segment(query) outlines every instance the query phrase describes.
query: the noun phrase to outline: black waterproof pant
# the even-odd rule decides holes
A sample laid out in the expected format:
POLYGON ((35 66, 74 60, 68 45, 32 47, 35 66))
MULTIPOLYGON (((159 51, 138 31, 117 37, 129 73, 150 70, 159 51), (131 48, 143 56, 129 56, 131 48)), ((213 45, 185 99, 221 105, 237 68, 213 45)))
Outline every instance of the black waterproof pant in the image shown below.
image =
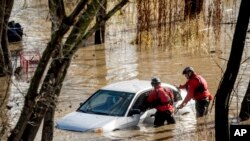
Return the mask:
POLYGON ((176 122, 173 116, 173 115, 169 110, 165 111, 158 111, 158 109, 155 115, 155 118, 154 123, 155 127, 164 125, 164 122, 167 121, 167 124, 175 124, 176 122))
POLYGON ((208 98, 207 99, 201 100, 196 100, 195 104, 196 112, 196 117, 201 117, 207 114, 209 105, 210 102, 208 98))

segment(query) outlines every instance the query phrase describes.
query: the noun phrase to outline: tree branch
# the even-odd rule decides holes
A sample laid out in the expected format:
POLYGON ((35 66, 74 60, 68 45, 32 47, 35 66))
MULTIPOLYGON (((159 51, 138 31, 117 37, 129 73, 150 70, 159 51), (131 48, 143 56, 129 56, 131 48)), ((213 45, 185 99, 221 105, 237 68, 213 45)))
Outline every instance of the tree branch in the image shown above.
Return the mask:
POLYGON ((81 39, 81 40, 78 40, 78 42, 76 44, 68 54, 66 54, 64 55, 70 58, 72 57, 72 56, 77 50, 80 46, 82 42, 82 40, 85 40, 91 36, 94 32, 108 20, 109 20, 109 18, 113 15, 125 5, 130 1, 128 0, 123 0, 119 3, 111 10, 104 16, 102 21, 97 23, 95 23, 95 25, 90 29, 88 31, 81 39))
POLYGON ((68 58, 68 53, 70 53, 70 50, 76 46, 76 42, 77 44, 82 38, 85 34, 85 33, 96 14, 99 10, 101 6, 105 1, 106 0, 93 0, 88 6, 85 12, 81 15, 76 23, 73 28, 64 45, 63 50, 64 57, 68 58))
POLYGON ((56 31, 59 26, 62 22, 62 21, 66 16, 64 5, 64 4, 63 0, 49 0, 48 5, 49 3, 49 11, 51 16, 52 26, 52 31, 56 31))
MULTIPOLYGON (((75 19, 84 8, 87 4, 89 1, 90 0, 81 0, 77 5, 76 7, 67 19, 70 21, 74 21, 75 19)), ((73 23, 74 22, 70 23, 73 24, 73 23)))

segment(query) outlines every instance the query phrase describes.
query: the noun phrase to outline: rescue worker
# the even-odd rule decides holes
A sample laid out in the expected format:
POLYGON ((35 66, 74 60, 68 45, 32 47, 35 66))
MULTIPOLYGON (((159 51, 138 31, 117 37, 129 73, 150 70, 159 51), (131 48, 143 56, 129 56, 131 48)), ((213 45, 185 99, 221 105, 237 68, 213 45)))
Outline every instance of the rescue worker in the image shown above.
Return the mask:
POLYGON ((185 75, 185 76, 187 80, 185 84, 178 87, 181 89, 186 89, 187 91, 187 95, 183 101, 177 108, 177 109, 181 109, 182 108, 192 99, 196 100, 195 101, 196 117, 201 117, 207 114, 210 101, 214 98, 213 97, 210 93, 208 89, 208 85, 205 79, 200 75, 196 74, 193 68, 191 67, 187 67, 183 70, 182 74, 185 75))
POLYGON ((156 110, 157 110, 155 115, 154 126, 157 127, 164 125, 164 122, 167 121, 167 124, 175 124, 176 122, 173 116, 174 108, 172 101, 173 97, 173 94, 171 90, 169 89, 164 88, 161 86, 161 82, 159 78, 154 77, 151 81, 151 84, 154 88, 150 93, 147 99, 148 104, 151 105, 152 108, 156 108, 156 110))

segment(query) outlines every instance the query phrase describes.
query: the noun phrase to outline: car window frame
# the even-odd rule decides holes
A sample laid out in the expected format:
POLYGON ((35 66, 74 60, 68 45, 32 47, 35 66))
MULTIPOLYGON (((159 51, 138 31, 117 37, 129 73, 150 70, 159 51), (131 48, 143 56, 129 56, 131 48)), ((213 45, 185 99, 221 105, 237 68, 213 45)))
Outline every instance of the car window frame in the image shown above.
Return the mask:
POLYGON ((137 101, 140 96, 146 93, 148 93, 149 94, 151 90, 152 92, 153 88, 151 88, 137 92, 132 102, 131 102, 127 112, 126 113, 127 118, 128 117, 133 115, 130 115, 130 111, 134 108, 133 107, 137 101))
MULTIPOLYGON (((132 95, 132 97, 130 102, 124 111, 124 113, 120 115, 109 115, 112 116, 117 116, 121 117, 125 116, 129 108, 129 107, 134 99, 134 98, 136 94, 135 93, 120 91, 108 90, 102 89, 97 90, 95 93, 94 93, 88 98, 78 107, 76 111, 81 112, 85 112, 80 108, 85 104, 91 99, 99 93, 100 93, 100 91, 116 92, 120 93, 118 92, 130 94, 132 95)), ((93 114, 95 114, 94 112, 93 114)), ((90 113, 91 115, 91 112, 90 113)))
MULTIPOLYGON (((127 114, 125 115, 130 116, 131 116, 129 112, 134 108, 134 106, 139 98, 140 98, 140 96, 146 93, 148 93, 149 96, 149 94, 153 89, 153 87, 149 89, 148 89, 138 92, 137 91, 136 97, 135 95, 133 102, 132 100, 131 105, 129 109, 128 110, 127 114)), ((169 89, 172 91, 174 95, 174 103, 175 103, 179 101, 183 100, 183 96, 182 98, 181 93, 182 92, 178 91, 177 87, 176 89, 170 86, 166 85, 165 85, 161 87, 169 89)))

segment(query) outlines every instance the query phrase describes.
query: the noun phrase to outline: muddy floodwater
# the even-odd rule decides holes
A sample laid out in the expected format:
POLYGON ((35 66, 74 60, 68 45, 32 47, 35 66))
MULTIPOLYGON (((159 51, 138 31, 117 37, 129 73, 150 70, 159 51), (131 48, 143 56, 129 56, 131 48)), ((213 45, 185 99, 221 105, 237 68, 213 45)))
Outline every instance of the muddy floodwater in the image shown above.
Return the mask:
MULTIPOLYGON (((182 73, 183 68, 187 66, 191 66, 207 80, 211 94, 215 94, 227 62, 230 51, 233 30, 232 25, 222 25, 222 30, 221 41, 219 46, 214 47, 213 40, 208 39, 204 42, 209 47, 207 48, 157 48, 138 49, 136 45, 131 43, 136 37, 136 21, 125 23, 119 23, 119 26, 113 26, 118 23, 114 17, 107 24, 106 43, 102 45, 92 45, 80 48, 74 56, 66 77, 64 81, 62 90, 59 98, 55 116, 55 121, 67 114, 76 110, 81 102, 85 100, 98 89, 108 84, 119 81, 137 79, 150 80, 152 76, 157 76, 164 82, 176 85, 183 84, 186 80, 182 73)), ((190 113, 176 116, 177 125, 166 125, 155 129, 152 124, 140 124, 136 127, 124 130, 107 133, 80 133, 55 129, 54 136, 54 141, 74 141, 119 140, 163 140, 178 141, 205 140, 207 141, 214 140, 214 106, 211 102, 211 109, 206 119, 200 119, 196 120, 194 113, 190 113)), ((17 52, 20 48, 24 51, 37 51, 41 53, 46 45, 50 37, 50 24, 48 14, 48 10, 45 5, 41 3, 35 4, 31 2, 25 10, 18 7, 16 2, 15 5, 12 19, 21 23, 24 28, 25 35, 22 42, 10 44, 12 50, 17 52)), ((249 60, 247 60, 241 65, 240 77, 237 82, 238 84, 231 103, 230 112, 230 119, 233 119, 239 112, 241 99, 245 92, 249 79, 250 70, 249 67, 249 60)), ((32 69, 28 72, 22 71, 22 77, 18 79, 14 78, 11 88, 12 95, 19 94, 26 91, 32 74, 32 69)), ((249 35, 248 34, 243 60, 250 55, 249 47, 250 47, 249 35)), ((18 56, 12 60, 17 68, 20 65, 18 56)), ((130 15, 124 16, 124 21, 133 19, 135 15, 130 15)), ((40 130, 35 140, 40 140, 41 134, 40 130)), ((11 97, 16 101, 20 101, 23 97, 15 98, 11 97)), ((136 7, 128 7, 127 10, 132 10, 136 7)), ((230 18, 236 18, 231 13, 230 18)), ((13 116, 18 116, 18 112, 13 116)), ((232 9, 227 11, 232 12, 232 9)))

